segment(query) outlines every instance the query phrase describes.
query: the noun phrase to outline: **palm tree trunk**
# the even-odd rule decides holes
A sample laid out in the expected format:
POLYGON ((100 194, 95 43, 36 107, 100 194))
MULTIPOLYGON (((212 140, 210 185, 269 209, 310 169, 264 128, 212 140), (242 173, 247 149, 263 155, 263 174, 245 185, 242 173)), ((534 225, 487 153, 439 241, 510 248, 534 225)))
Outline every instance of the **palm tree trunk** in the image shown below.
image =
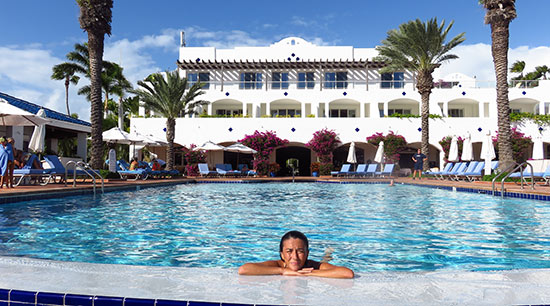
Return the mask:
POLYGON ((70 77, 68 76, 67 75, 65 79, 66 97, 66 103, 67 115, 70 116, 71 116, 69 108, 69 103, 68 96, 69 98, 69 93, 70 77))
POLYGON ((508 59, 509 37, 509 21, 503 20, 501 21, 495 21, 491 22, 492 53, 496 76, 497 105, 498 113, 498 139, 499 169, 502 171, 514 163, 512 146, 511 142, 510 111, 508 95, 508 84, 507 79, 508 59))
POLYGON ((124 124, 124 119, 123 112, 124 114, 123 107, 123 99, 124 98, 120 97, 118 107, 118 126, 122 131, 124 124))
POLYGON ((90 163, 94 169, 98 169, 102 168, 103 147, 102 134, 103 112, 102 94, 101 81, 102 61, 104 42, 104 34, 97 34, 92 31, 88 31, 88 43, 89 49, 91 93, 90 91, 91 109, 91 120, 92 128, 91 132, 92 140, 91 158, 90 163))
POLYGON ((421 96, 421 137, 421 153, 428 157, 424 160, 423 169, 425 171, 429 170, 429 103, 431 91, 433 87, 433 79, 431 71, 419 71, 417 78, 417 88, 421 96))
POLYGON ((166 161, 167 165, 166 169, 169 170, 173 170, 174 164, 174 144, 175 130, 175 126, 176 122, 174 118, 167 118, 166 124, 167 126, 166 138, 168 142, 167 156, 167 160, 166 161))

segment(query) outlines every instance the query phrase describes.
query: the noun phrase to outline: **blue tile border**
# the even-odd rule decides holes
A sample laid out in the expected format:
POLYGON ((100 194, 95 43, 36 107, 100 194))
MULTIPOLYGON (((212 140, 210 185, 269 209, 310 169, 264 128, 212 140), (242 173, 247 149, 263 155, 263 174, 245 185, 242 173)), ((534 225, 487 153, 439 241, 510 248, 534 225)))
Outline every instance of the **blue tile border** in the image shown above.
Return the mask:
POLYGON ((57 306, 66 306, 70 305, 79 306, 286 306, 289 304, 260 304, 232 303, 199 301, 170 300, 164 299, 145 299, 107 296, 95 296, 64 293, 42 292, 17 290, 3 289, 0 288, 0 306, 25 306, 34 305, 57 306))

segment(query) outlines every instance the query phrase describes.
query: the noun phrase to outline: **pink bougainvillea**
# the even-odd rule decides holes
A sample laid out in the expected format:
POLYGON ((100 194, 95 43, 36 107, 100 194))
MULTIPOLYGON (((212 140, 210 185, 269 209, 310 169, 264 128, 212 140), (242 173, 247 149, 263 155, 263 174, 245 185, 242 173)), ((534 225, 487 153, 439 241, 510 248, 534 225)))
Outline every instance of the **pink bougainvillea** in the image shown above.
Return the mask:
POLYGON ((188 176, 198 176, 199 173, 198 168, 198 163, 204 163, 206 160, 206 153, 202 150, 192 150, 197 146, 192 143, 189 149, 185 147, 181 149, 184 154, 184 159, 186 164, 185 168, 188 176))
POLYGON ((332 164, 333 152, 341 141, 339 139, 337 134, 333 130, 329 130, 325 128, 321 130, 314 133, 312 139, 305 145, 317 154, 320 162, 320 171, 321 175, 325 175, 329 174, 332 169, 332 164))
POLYGON ((406 139, 402 135, 398 135, 391 131, 385 136, 381 133, 376 133, 366 138, 367 142, 376 146, 378 146, 381 141, 384 141, 384 153, 386 161, 394 163, 398 163, 400 159, 400 155, 398 152, 404 148, 407 144, 406 139))
MULTIPOLYGON (((439 143, 442 147, 444 154, 444 160, 447 164, 450 148, 450 147, 452 140, 452 136, 446 136, 439 141, 439 143)), ((464 140, 461 136, 457 137, 458 151, 458 157, 460 161, 461 159, 461 155, 463 150, 463 146, 464 140)))
MULTIPOLYGON (((520 132, 517 128, 513 127, 511 130, 511 140, 514 160, 519 163, 526 161, 526 153, 529 148, 533 143, 531 137, 526 137, 525 134, 520 132)), ((495 152, 498 157, 498 130, 496 135, 493 139, 493 144, 495 148, 495 152)))
POLYGON ((266 175, 269 171, 269 155, 278 147, 286 145, 288 142, 288 140, 279 138, 274 131, 270 131, 262 132, 256 131, 251 135, 246 135, 243 139, 239 140, 242 144, 251 148, 257 151, 254 155, 253 167, 258 174, 262 175, 266 175))

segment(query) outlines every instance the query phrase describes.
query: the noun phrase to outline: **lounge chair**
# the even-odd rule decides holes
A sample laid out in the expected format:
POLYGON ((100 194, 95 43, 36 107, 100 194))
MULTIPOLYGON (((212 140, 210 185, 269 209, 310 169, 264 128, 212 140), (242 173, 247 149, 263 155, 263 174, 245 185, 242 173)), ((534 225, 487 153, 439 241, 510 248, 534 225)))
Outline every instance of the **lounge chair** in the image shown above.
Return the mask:
MULTIPOLYGON (((480 161, 477 166, 472 173, 465 173, 466 176, 469 181, 473 181, 481 179, 484 175, 485 163, 484 161, 480 161)), ((497 170, 498 166, 498 161, 492 161, 491 164, 491 171, 497 170)))
POLYGON ((378 168, 378 164, 374 163, 375 164, 368 164, 367 168, 365 172, 365 177, 371 176, 369 177, 374 177, 375 174, 378 168))
POLYGON ((446 176, 453 174, 457 172, 459 167, 463 164, 461 163, 454 163, 451 169, 447 171, 442 171, 436 175, 437 178, 441 180, 445 179, 445 175, 446 176))
POLYGON ((461 171, 457 171, 459 172, 455 174, 450 176, 452 180, 457 180, 457 181, 463 178, 466 179, 466 173, 469 173, 474 171, 474 170, 477 166, 479 162, 477 161, 470 161, 470 163, 461 171))
POLYGON ((391 177, 395 166, 394 164, 385 164, 383 168, 384 169, 378 172, 375 172, 375 176, 384 177, 388 176, 391 177))
POLYGON ((199 173, 202 177, 209 176, 213 176, 218 174, 217 171, 213 171, 209 170, 208 165, 209 164, 203 163, 199 163, 198 165, 199 173))
MULTIPOLYGON (((78 170, 78 165, 76 171, 72 169, 66 169, 59 159, 59 157, 55 155, 44 155, 44 159, 50 167, 52 178, 56 178, 56 177, 60 178, 60 182, 64 182, 67 178, 66 176, 66 171, 69 176, 74 173, 75 177, 79 177, 85 179, 89 176, 85 171, 78 170)), ((100 176, 99 170, 86 169, 87 172, 94 172, 95 176, 100 176)))
POLYGON ((357 167, 356 171, 350 172, 350 176, 351 175, 355 177, 364 177, 366 176, 367 164, 359 164, 357 167))
POLYGON ((336 176, 336 177, 349 175, 350 174, 350 170, 351 164, 343 164, 340 171, 331 171, 331 176, 336 176))
POLYGON ((130 176, 134 178, 131 180, 136 180, 140 179, 145 180, 149 177, 150 172, 146 169, 140 168, 133 170, 129 170, 130 166, 125 160, 118 160, 117 163, 118 168, 116 172, 120 175, 121 179, 130 180, 130 176))
POLYGON ((29 158, 25 164, 22 169, 14 169, 14 185, 19 186, 23 182, 28 180, 30 182, 33 180, 40 185, 44 185, 48 184, 51 178, 50 169, 32 169, 34 161, 38 159, 36 155, 32 154, 29 158))
POLYGON ((244 170, 244 169, 249 167, 245 164, 239 164, 237 168, 241 173, 242 175, 251 176, 255 176, 257 175, 256 171, 252 170, 244 170))
POLYGON ((237 170, 232 170, 232 168, 230 164, 216 164, 216 172, 221 176, 226 176, 230 175, 235 176, 241 175, 241 172, 237 170))
POLYGON ((444 173, 449 173, 452 168, 454 165, 454 163, 450 162, 446 164, 443 170, 439 171, 427 171, 423 173, 426 175, 428 175, 433 176, 438 179, 438 175, 440 175, 444 173))

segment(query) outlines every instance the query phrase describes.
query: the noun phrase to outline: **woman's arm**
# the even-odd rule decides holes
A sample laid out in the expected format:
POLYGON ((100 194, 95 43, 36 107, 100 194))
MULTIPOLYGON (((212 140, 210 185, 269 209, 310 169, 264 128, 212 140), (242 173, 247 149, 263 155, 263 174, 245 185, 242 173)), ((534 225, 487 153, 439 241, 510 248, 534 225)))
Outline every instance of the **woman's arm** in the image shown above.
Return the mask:
POLYGON ((241 275, 279 275, 283 274, 284 268, 280 266, 277 260, 270 260, 272 261, 267 261, 259 263, 247 263, 238 268, 238 273, 241 275))
POLYGON ((319 269, 311 271, 311 273, 305 275, 332 278, 354 278, 354 272, 350 269, 345 267, 333 265, 328 263, 320 263, 319 269))

